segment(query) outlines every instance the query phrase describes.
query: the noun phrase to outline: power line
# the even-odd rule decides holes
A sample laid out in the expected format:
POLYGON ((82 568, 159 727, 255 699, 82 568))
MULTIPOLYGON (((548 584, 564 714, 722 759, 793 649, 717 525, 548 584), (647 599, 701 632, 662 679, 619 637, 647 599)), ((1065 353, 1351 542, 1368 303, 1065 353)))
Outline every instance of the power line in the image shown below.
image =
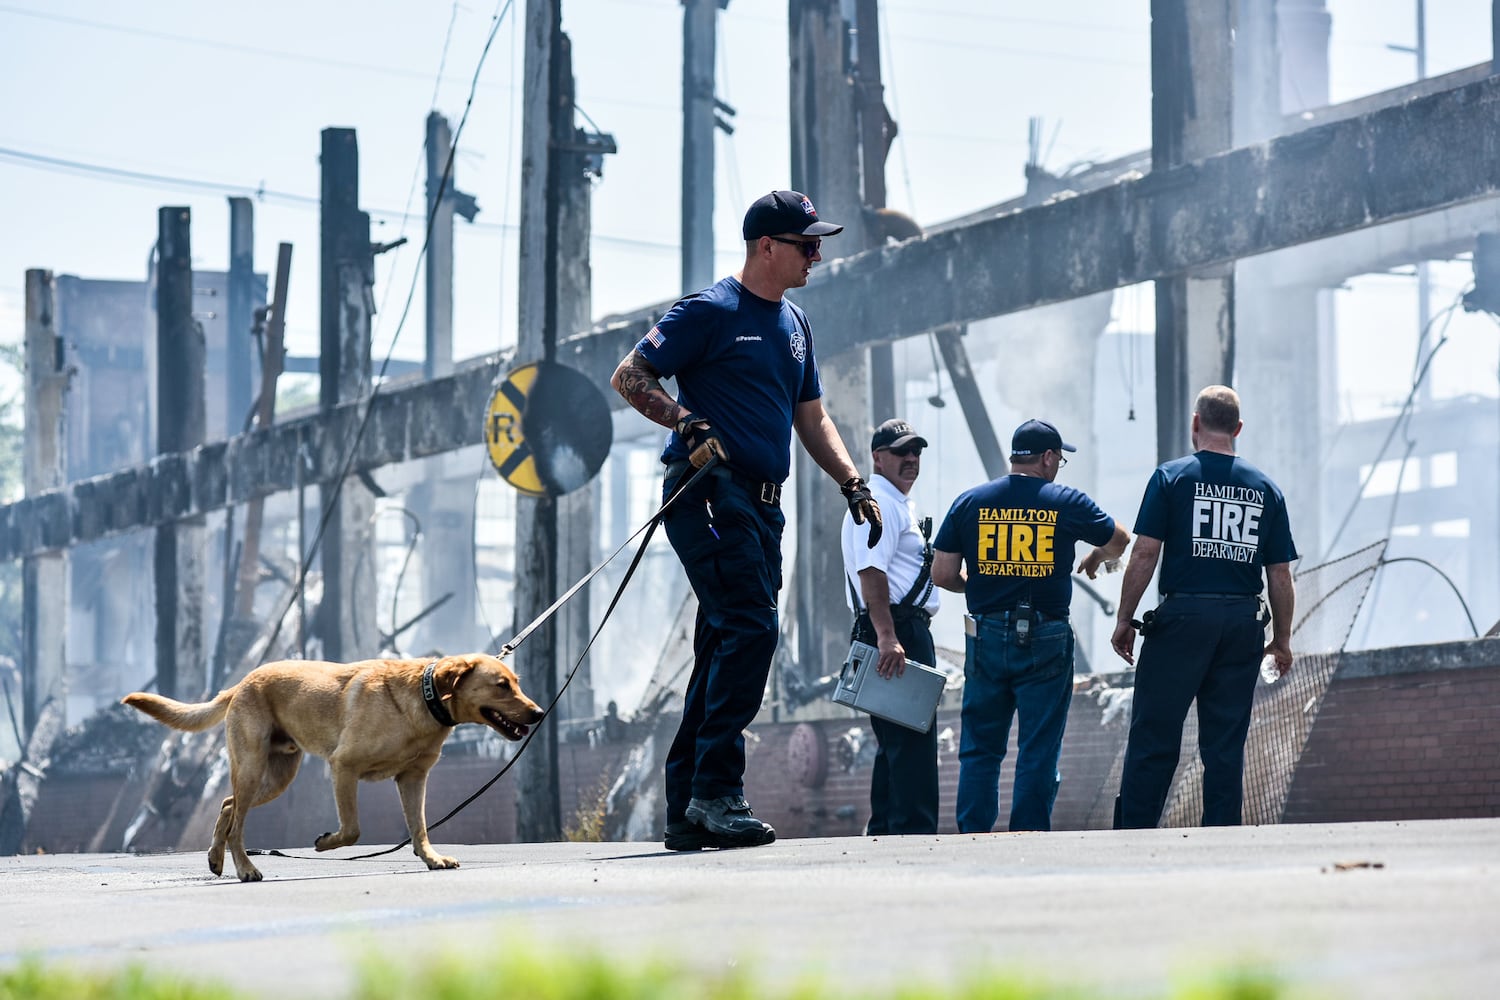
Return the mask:
POLYGON ((427 81, 431 76, 427 72, 286 51, 107 22, 0 4, 0 13, 8 14, 75 26, 215 49, 249 55, 301 62, 337 69, 371 73, 400 78, 427 81))
MULTIPOLYGON (((101 177, 118 182, 174 190, 193 190, 207 193, 251 197, 261 201, 284 202, 294 207, 316 209, 320 203, 317 197, 267 188, 263 185, 250 185, 190 178, 121 168, 52 156, 8 147, 0 147, 0 160, 9 160, 26 167, 101 177)), ((679 248, 677 244, 595 234, 592 238, 597 242, 676 253, 679 248)), ((519 227, 511 223, 477 221, 466 227, 477 231, 508 234, 517 232, 519 227)), ((403 222, 410 213, 390 209, 368 208, 371 217, 403 222)))

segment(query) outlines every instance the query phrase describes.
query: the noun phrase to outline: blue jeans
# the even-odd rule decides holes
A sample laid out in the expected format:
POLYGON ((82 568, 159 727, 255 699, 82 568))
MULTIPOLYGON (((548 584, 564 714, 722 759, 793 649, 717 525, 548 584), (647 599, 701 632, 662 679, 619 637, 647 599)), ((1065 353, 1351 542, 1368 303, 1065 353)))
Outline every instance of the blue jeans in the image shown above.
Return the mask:
POLYGON ((983 616, 977 623, 975 636, 967 637, 956 815, 959 832, 991 832, 999 816, 999 774, 1007 749, 1012 717, 1018 714, 1020 722, 1009 831, 1050 831, 1052 809, 1059 783, 1057 766, 1072 693, 1074 638, 1068 621, 1049 617, 1033 625, 1029 649, 1017 646, 1009 613, 983 616))

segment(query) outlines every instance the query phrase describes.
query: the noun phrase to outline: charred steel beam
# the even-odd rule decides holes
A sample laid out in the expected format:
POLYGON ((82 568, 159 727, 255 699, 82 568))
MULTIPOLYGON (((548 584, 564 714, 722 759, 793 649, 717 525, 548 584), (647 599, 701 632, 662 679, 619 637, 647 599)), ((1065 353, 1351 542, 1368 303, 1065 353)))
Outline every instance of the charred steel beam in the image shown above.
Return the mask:
MULTIPOLYGON (((1500 76, 1488 78, 1145 177, 1125 179, 1107 188, 884 247, 826 265, 797 297, 818 323, 820 356, 1094 293, 1312 241, 1500 195, 1500 76)), ((294 488, 299 452, 308 456, 307 479, 336 468, 357 416, 356 404, 344 404, 321 419, 309 418, 85 481, 0 507, 0 559, 35 554, 294 488), (161 479, 182 484, 179 491, 151 488, 161 479)), ((445 378, 380 393, 354 467, 367 469, 480 443, 480 422, 501 360, 488 359, 445 378)), ((618 361, 672 304, 666 301, 602 321, 558 344, 556 358, 605 386, 618 361)))

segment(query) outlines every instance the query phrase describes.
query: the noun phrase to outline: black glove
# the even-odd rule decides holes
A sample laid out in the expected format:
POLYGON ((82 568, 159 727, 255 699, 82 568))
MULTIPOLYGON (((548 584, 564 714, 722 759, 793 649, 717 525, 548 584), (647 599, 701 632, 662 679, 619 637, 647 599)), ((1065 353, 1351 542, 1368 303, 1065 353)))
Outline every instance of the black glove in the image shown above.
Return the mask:
POLYGON ((715 459, 727 462, 729 457, 727 450, 720 440, 713 432, 708 420, 687 413, 676 423, 674 430, 683 440, 689 451, 688 459, 693 468, 700 469, 715 459))
POLYGON ((857 524, 870 523, 867 548, 874 548, 881 538, 883 527, 881 512, 867 484, 862 478, 855 476, 846 481, 841 487, 841 491, 847 500, 852 517, 857 524))

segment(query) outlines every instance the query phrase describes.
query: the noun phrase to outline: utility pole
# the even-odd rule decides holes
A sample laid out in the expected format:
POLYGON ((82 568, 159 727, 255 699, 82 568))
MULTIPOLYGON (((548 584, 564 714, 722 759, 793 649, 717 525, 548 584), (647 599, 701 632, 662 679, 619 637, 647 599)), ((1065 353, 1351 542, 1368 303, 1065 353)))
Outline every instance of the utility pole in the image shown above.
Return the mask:
MULTIPOLYGON (((63 486, 66 480, 65 464, 64 407, 69 376, 56 323, 56 303, 52 271, 34 269, 26 271, 25 312, 25 401, 22 463, 25 493, 28 497, 63 486)), ((65 644, 68 589, 66 548, 45 554, 26 557, 22 563, 22 745, 34 732, 43 706, 50 700, 63 701, 66 667, 65 644)))
MULTIPOLYGON (((1234 0, 1151 0, 1152 125, 1152 171, 1161 172, 1230 148, 1232 140, 1234 0)), ((1231 382, 1234 370, 1234 264, 1230 263, 1156 281, 1156 381, 1158 458, 1161 462, 1180 455, 1189 445, 1189 415, 1194 391, 1206 384, 1231 382)), ((1163 240, 1172 220, 1154 219, 1163 240)))
MULTIPOLYGON (((604 155, 615 151, 613 136, 576 129, 570 41, 561 30, 560 0, 528 0, 524 70, 519 328, 517 362, 555 361, 557 335, 587 325, 589 314, 589 175, 600 176, 604 155)), ((560 593, 559 573, 588 567, 594 543, 593 484, 567 497, 517 497, 514 629, 519 632, 537 619, 560 593), (558 521, 566 516, 570 528, 560 540, 558 521)), ((568 653, 580 653, 589 627, 588 605, 583 592, 533 632, 515 653, 516 668, 533 699, 548 707, 558 695, 561 673, 573 665, 568 653)), ((563 836, 558 781, 558 718, 553 717, 535 731, 528 753, 520 760, 517 805, 517 839, 522 842, 554 841, 563 836)), ((586 670, 579 668, 577 701, 593 701, 586 670)))
MULTIPOLYGON (((156 363, 157 407, 156 431, 158 455, 185 453, 205 442, 205 348, 203 330, 193 317, 193 278, 190 241, 191 215, 187 207, 164 207, 159 210, 156 363)), ((154 552, 157 690, 165 696, 192 699, 203 693, 207 682, 202 622, 206 553, 206 528, 202 514, 156 528, 154 552)), ((185 465, 179 460, 159 467, 156 490, 189 490, 185 465)))
MULTIPOLYGON (((431 379, 453 371, 453 299, 454 221, 455 204, 454 179, 449 162, 452 134, 447 118, 432 111, 427 117, 425 149, 428 234, 424 273, 425 287, 426 350, 424 356, 424 378, 431 379)), ((473 213, 466 217, 472 221, 473 213)))
MULTIPOLYGON (((556 280, 559 191, 553 146, 558 130, 557 71, 561 31, 560 0, 527 0, 524 36, 520 244, 517 363, 554 359, 558 329, 556 280)), ((557 503, 555 498, 518 496, 516 514, 514 633, 524 629, 550 605, 557 593, 557 503)), ((519 761, 516 835, 519 842, 557 841, 562 835, 560 796, 557 779, 558 719, 549 718, 533 732, 528 751, 519 761)), ((556 618, 540 625, 515 653, 515 667, 530 695, 545 708, 554 703, 558 689, 556 618)), ((565 111, 571 123, 572 106, 565 111)))
MULTIPOLYGON (((354 129, 329 127, 321 133, 320 308, 320 410, 326 414, 339 404, 369 396, 373 268, 368 215, 359 210, 358 147, 354 129)), ((357 478, 338 482, 339 465, 321 469, 323 505, 332 509, 321 550, 323 593, 318 612, 324 659, 336 661, 351 660, 373 652, 375 586, 373 548, 369 524, 374 510, 373 496, 357 478)), ((347 428, 342 448, 354 447, 354 427, 347 428)), ((332 460, 341 464, 346 457, 341 449, 332 460)))
POLYGON ((230 258, 228 276, 225 354, 225 425, 222 430, 226 439, 243 433, 251 415, 252 359, 251 338, 255 293, 255 280, 253 263, 254 231, 253 203, 246 197, 230 197, 230 258))
MULTIPOLYGON (((791 142, 791 186, 810 196, 821 218, 843 225, 845 231, 823 243, 826 257, 852 256, 867 247, 855 93, 847 56, 850 26, 843 15, 841 0, 790 0, 789 15, 791 142)), ((847 649, 847 611, 838 533, 846 506, 836 487, 801 448, 794 448, 797 458, 797 570, 793 575, 797 621, 799 671, 808 679, 836 671, 847 649)), ((835 357, 817 356, 825 391, 823 403, 858 467, 866 467, 871 430, 868 351, 850 351, 835 357)), ((838 316, 810 315, 815 341, 819 331, 841 322, 838 316)))
POLYGON ((683 0, 682 138, 682 291, 686 293, 706 287, 715 280, 713 225, 715 169, 714 131, 717 127, 732 134, 732 126, 716 112, 733 115, 735 110, 715 97, 715 63, 717 11, 727 7, 728 0, 683 0))

